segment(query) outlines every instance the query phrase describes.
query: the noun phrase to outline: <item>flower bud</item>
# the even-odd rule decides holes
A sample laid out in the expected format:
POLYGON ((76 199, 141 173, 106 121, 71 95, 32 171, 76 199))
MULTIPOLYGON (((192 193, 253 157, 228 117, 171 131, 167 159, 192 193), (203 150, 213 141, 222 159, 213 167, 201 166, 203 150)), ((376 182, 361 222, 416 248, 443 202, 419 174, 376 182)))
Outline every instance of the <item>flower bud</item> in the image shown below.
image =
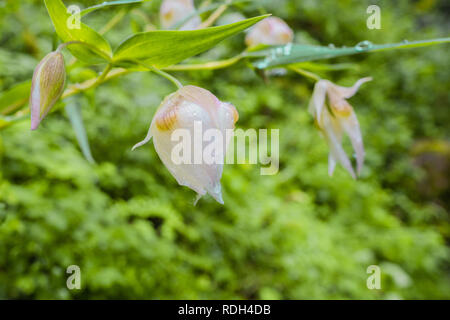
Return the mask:
POLYGON ((238 113, 234 106, 220 101, 210 91, 194 86, 185 86, 165 98, 157 110, 146 138, 141 142, 134 146, 133 149, 141 146, 146 143, 152 138, 157 153, 162 161, 180 185, 189 187, 198 194, 197 200, 208 192, 216 201, 223 204, 220 181, 225 157, 227 144, 233 133, 234 125, 238 118, 238 113), (212 161, 207 160, 208 150, 212 150, 212 161), (210 149, 214 143, 218 148, 210 149))
POLYGON ((31 121, 31 130, 36 130, 42 120, 48 113, 63 93, 66 77, 64 60, 63 55, 58 51, 50 53, 43 58, 34 71, 32 82, 30 99, 31 121))
POLYGON ((249 32, 246 37, 246 42, 247 46, 252 47, 260 44, 267 45, 283 45, 292 42, 293 38, 293 32, 291 28, 281 19, 276 17, 269 17, 256 24, 249 32))
MULTIPOLYGON (((171 28, 178 23, 182 21, 195 12, 193 0, 164 0, 160 8, 160 19, 162 28, 167 29, 171 28)), ((201 21, 199 15, 195 15, 184 24, 178 29, 183 30, 191 30, 195 29, 200 25, 201 21)))

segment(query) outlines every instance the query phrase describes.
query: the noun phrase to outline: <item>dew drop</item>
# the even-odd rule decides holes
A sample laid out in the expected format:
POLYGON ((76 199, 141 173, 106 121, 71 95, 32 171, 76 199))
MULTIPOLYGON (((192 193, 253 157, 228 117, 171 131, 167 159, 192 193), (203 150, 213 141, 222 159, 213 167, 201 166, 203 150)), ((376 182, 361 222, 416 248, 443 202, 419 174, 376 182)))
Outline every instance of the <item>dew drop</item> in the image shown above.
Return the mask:
POLYGON ((364 40, 356 45, 355 48, 358 51, 362 51, 369 50, 373 45, 370 41, 366 40, 364 40))
POLYGON ((281 47, 279 47, 275 49, 275 52, 276 56, 280 56, 283 55, 283 48, 281 47))
POLYGON ((289 55, 291 54, 292 44, 293 43, 291 43, 287 44, 286 46, 284 46, 283 50, 283 54, 285 55, 289 55))

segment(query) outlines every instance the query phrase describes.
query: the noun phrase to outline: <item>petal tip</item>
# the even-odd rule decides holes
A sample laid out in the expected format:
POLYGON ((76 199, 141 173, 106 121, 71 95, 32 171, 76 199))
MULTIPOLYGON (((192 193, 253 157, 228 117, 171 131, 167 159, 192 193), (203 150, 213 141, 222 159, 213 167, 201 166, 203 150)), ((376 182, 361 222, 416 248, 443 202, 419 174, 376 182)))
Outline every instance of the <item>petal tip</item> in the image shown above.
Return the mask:
POLYGON ((151 139, 151 137, 148 137, 146 138, 142 141, 136 144, 132 147, 131 151, 133 151, 138 148, 144 145, 150 141, 151 139))

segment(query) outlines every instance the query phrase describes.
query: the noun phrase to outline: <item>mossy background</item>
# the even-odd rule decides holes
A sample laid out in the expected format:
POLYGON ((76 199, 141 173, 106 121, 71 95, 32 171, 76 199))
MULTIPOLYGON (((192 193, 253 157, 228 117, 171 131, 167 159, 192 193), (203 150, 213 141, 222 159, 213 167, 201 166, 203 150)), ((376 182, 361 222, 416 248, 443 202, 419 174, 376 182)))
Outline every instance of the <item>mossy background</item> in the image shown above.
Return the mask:
MULTIPOLYGON (((174 73, 184 83, 205 87, 223 100, 232 102, 240 112, 239 128, 280 128, 280 172, 273 176, 260 176, 259 166, 226 165, 223 177, 224 207, 207 197, 193 207, 194 192, 178 185, 160 161, 151 144, 131 153, 131 147, 145 136, 154 111, 162 99, 175 89, 166 80, 150 73, 137 73, 118 78, 78 97, 96 165, 87 162, 80 151, 65 112, 53 113, 45 119, 38 131, 29 132, 29 119, 0 131, 0 298, 78 299, 82 298, 209 299, 450 299, 449 240, 449 79, 450 62, 447 44, 418 49, 383 52, 330 60, 323 63, 352 63, 349 69, 318 73, 342 85, 349 85, 362 76, 374 77, 352 100, 362 126, 367 156, 361 179, 355 181, 339 166, 331 179, 327 173, 327 146, 316 130, 306 108, 314 85, 310 80, 294 74, 271 78, 267 84, 242 62, 226 70, 174 73), (379 265, 382 273, 380 290, 369 290, 366 285, 368 265, 379 265), (68 290, 66 268, 74 264, 81 267, 81 290, 68 290)), ((382 43, 445 37, 449 29, 448 3, 444 1, 277 0, 256 2, 237 10, 249 17, 268 12, 285 19, 293 29, 298 43, 353 45, 363 40, 382 43), (366 9, 371 3, 381 6, 382 30, 368 30, 366 9)), ((0 90, 6 90, 16 83, 31 78, 33 69, 56 42, 52 25, 42 1, 4 1, 0 1, 0 90)), ((159 1, 155 0, 129 12, 118 26, 105 35, 114 46, 132 32, 143 31, 147 19, 157 25, 159 1)), ((226 41, 205 55, 205 59, 228 57, 245 49, 242 34, 226 41)), ((117 11, 117 7, 86 16, 83 21, 99 30, 117 11)), ((92 72, 80 67, 71 71, 69 79, 73 83, 92 76, 92 72)), ((78 1, 83 7, 102 1, 78 1)))

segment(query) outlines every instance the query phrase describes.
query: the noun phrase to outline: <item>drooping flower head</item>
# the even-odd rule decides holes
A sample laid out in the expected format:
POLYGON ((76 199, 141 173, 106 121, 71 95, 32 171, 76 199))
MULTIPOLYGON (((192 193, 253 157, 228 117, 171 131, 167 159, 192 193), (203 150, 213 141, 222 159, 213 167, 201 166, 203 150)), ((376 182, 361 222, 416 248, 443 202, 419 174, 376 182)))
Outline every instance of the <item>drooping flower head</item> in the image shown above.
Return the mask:
POLYGON ((44 57, 35 69, 33 74, 30 98, 31 122, 31 130, 35 130, 43 119, 62 95, 64 88, 66 76, 65 69, 65 65, 63 56, 59 51, 55 51, 48 54, 44 57))
POLYGON ((342 87, 335 84, 328 80, 319 80, 315 85, 314 91, 309 106, 309 111, 313 116, 315 120, 315 124, 322 133, 330 149, 329 158, 329 175, 333 174, 337 162, 341 163, 346 170, 356 179, 357 174, 359 175, 362 169, 365 155, 362 137, 358 120, 352 107, 346 100, 354 95, 362 84, 373 79, 369 77, 360 79, 351 87, 342 87), (345 132, 348 135, 356 155, 357 171, 356 175, 353 167, 342 146, 342 139, 345 132))
MULTIPOLYGON (((194 5, 193 0, 164 0, 160 8, 160 19, 162 28, 169 29, 178 23, 179 23, 186 19, 195 13, 195 9, 194 5)), ((195 29, 200 25, 201 21, 200 17, 196 14, 183 24, 179 29, 182 30, 191 30, 195 29)))
POLYGON ((148 142, 152 138, 157 153, 162 161, 180 185, 186 186, 197 192, 199 198, 207 193, 211 195, 216 201, 223 204, 220 182, 229 135, 226 131, 233 130, 235 123, 238 119, 238 113, 234 106, 229 103, 222 102, 218 99, 208 90, 194 86, 185 86, 166 97, 158 108, 152 121, 146 138, 134 146, 133 150, 148 142), (205 161, 204 155, 207 147, 204 148, 203 135, 208 132, 216 133, 215 143, 218 143, 219 147, 212 151, 214 161, 205 161), (196 137, 199 133, 200 126, 200 142, 196 137), (182 146, 182 153, 180 157, 180 146, 182 146))
POLYGON ((293 38, 293 32, 291 28, 281 19, 277 17, 270 17, 261 21, 254 26, 249 32, 246 37, 246 42, 247 46, 252 47, 260 44, 269 45, 283 45, 292 42, 293 38))

